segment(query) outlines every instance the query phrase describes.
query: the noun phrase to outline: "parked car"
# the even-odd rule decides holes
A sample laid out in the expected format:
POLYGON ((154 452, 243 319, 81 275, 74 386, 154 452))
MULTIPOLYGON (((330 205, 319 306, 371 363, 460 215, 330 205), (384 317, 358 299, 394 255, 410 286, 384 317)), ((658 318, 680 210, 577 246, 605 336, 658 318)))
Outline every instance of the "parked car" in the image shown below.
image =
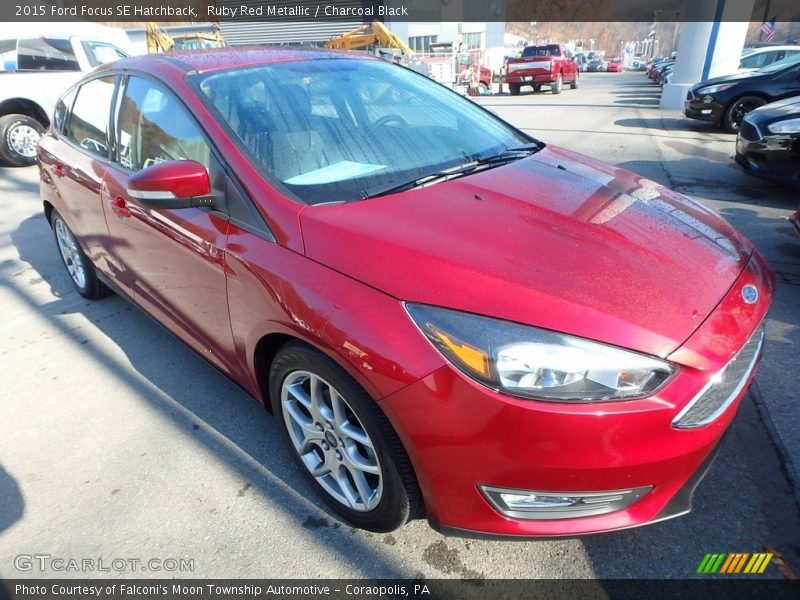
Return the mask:
POLYGON ((578 88, 579 74, 578 67, 572 59, 572 53, 562 44, 547 44, 524 47, 520 59, 508 59, 506 77, 511 95, 519 95, 522 86, 529 85, 533 87, 534 92, 539 92, 542 85, 548 85, 553 94, 560 94, 563 84, 569 84, 572 89, 578 88))
POLYGON ((659 85, 663 86, 669 83, 671 83, 674 70, 674 63, 666 66, 662 71, 658 81, 659 85))
POLYGON ((749 49, 743 52, 739 66, 739 71, 757 70, 778 61, 800 54, 800 46, 792 45, 785 45, 781 46, 766 46, 753 49, 749 49))
POLYGON ((668 69, 672 69, 674 64, 674 60, 667 60, 659 63, 652 68, 649 75, 650 79, 654 81, 657 84, 662 84, 661 80, 664 74, 668 69))
MULTIPOLYGON (((28 166, 36 163, 36 145, 41 135, 51 123, 56 100, 71 85, 80 79, 84 74, 100 64, 128 56, 126 52, 99 35, 68 35, 55 34, 44 36, 0 39, 0 153, 0 165, 13 166, 28 166)), ((5 35, 15 35, 14 28, 8 27, 5 35)))
POLYGON ((320 496, 346 521, 374 531, 390 531, 422 513, 441 531, 463 534, 566 535, 625 528, 688 513, 692 494, 738 408, 761 354, 763 321, 773 294, 774 276, 754 245, 704 206, 631 172, 541 142, 426 77, 375 58, 321 50, 233 48, 126 59, 92 72, 59 101, 53 126, 39 144, 42 198, 60 256, 78 294, 95 299, 113 290, 128 298, 273 411, 289 451, 320 496))
POLYGON ((749 173, 793 183, 800 183, 800 95, 763 106, 748 113, 743 119, 738 133, 736 145, 736 161, 749 173))
POLYGON ((587 71, 592 72, 598 72, 604 70, 604 64, 601 58, 595 58, 590 60, 587 67, 587 71))
POLYGON ((623 61, 622 57, 613 57, 608 63, 607 67, 607 71, 612 72, 623 72, 623 61))
POLYGON ((800 95, 800 55, 796 55, 755 71, 724 76, 697 83, 689 89, 685 103, 685 113, 687 117, 709 121, 719 124, 731 133, 737 133, 744 115, 761 106, 788 97, 800 95))

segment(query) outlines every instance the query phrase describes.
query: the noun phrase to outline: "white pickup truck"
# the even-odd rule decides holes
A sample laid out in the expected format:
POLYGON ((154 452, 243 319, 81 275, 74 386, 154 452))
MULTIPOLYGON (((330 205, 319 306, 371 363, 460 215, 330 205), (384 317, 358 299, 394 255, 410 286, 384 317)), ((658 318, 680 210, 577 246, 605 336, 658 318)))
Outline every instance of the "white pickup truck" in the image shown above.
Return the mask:
MULTIPOLYGON (((0 38, 0 164, 7 166, 26 166, 36 163, 36 146, 40 136, 49 127, 58 98, 87 72, 99 65, 129 55, 114 41, 108 41, 116 37, 99 34, 71 35, 67 34, 37 35, 10 37, 10 28, 3 28, 7 30, 0 38)), ((126 36, 120 29, 119 34, 126 36)))

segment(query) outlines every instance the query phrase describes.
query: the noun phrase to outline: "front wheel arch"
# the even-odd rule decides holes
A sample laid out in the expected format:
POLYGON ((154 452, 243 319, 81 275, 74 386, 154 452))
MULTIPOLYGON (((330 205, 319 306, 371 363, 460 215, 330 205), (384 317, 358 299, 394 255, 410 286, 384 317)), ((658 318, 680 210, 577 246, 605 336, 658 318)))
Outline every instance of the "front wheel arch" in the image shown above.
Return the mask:
POLYGON ((766 104, 770 103, 770 99, 758 92, 752 93, 742 93, 730 100, 726 105, 719 125, 731 133, 737 133, 738 129, 734 132, 727 123, 730 111, 737 102, 746 97, 751 97, 760 99, 766 104))

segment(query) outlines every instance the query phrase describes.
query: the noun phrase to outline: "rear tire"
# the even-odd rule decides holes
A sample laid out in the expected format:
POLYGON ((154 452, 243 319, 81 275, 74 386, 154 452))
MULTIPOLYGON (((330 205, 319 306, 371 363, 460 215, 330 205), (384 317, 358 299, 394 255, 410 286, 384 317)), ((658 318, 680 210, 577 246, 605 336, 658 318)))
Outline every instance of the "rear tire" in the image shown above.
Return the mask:
POLYGON ((509 89, 510 95, 514 96, 518 96, 520 93, 521 84, 509 84, 509 89))
POLYGON ((361 528, 376 532, 387 532, 395 530, 417 515, 421 504, 421 494, 409 459, 396 433, 383 413, 363 388, 328 356, 303 343, 291 342, 279 351, 270 368, 270 397, 272 408, 290 452, 299 468, 329 507, 344 519, 361 528))
POLYGON ((563 80, 562 75, 560 72, 555 83, 551 85, 551 90, 552 94, 556 95, 561 93, 563 85, 563 80))
POLYGON ((45 129, 40 123, 31 117, 20 114, 11 114, 0 117, 0 159, 9 166, 20 167, 36 164, 36 156, 37 144, 45 129))
POLYGON ((57 210, 53 210, 50 219, 57 247, 63 263, 70 277, 71 282, 80 295, 89 299, 98 299, 111 294, 111 290, 97 278, 96 272, 94 267, 85 254, 70 229, 57 210))
POLYGON ((570 84, 570 88, 574 90, 578 88, 579 82, 579 74, 577 71, 573 80, 570 84))

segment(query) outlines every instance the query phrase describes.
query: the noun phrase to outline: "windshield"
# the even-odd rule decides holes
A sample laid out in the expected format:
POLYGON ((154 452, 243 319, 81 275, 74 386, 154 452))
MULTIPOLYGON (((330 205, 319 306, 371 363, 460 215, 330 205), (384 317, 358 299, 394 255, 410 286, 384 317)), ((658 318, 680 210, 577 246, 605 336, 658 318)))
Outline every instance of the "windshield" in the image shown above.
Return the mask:
POLYGON ((794 55, 775 62, 758 70, 759 73, 773 73, 790 67, 800 63, 800 54, 794 55))
POLYGON ((307 204, 364 199, 370 190, 385 189, 472 160, 483 158, 532 140, 446 88, 410 70, 376 60, 320 59, 280 63, 199 76, 199 89, 234 133, 234 138, 267 178, 307 204))

